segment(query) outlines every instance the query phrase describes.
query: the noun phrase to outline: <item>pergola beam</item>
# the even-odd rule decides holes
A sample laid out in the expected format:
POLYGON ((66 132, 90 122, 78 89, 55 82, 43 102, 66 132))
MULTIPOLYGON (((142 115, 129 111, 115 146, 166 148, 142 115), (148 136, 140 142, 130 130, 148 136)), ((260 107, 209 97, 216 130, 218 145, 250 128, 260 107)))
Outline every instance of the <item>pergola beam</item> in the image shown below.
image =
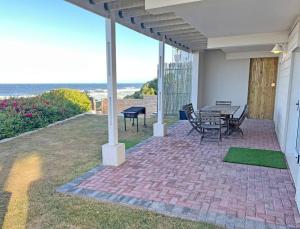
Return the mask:
POLYGON ((173 31, 165 32, 163 33, 168 36, 183 35, 187 35, 186 34, 198 32, 198 31, 193 28, 188 28, 190 29, 182 29, 177 31, 173 31))
POLYGON ((181 19, 172 19, 168 20, 155 21, 149 22, 142 22, 143 26, 146 28, 161 27, 167 26, 180 25, 184 24, 184 21, 181 19))
POLYGON ((126 0, 120 1, 116 0, 116 1, 109 2, 104 4, 104 8, 107 10, 112 11, 126 9, 134 8, 139 7, 144 7, 145 4, 144 1, 140 0, 126 0))
POLYGON ((172 31, 179 31, 185 29, 191 29, 191 26, 190 25, 185 23, 186 24, 176 25, 170 26, 160 27, 154 28, 152 29, 156 32, 162 32, 164 33, 172 31))
POLYGON ((87 0, 92 4, 100 4, 107 3, 115 1, 116 0, 87 0))
POLYGON ((118 13, 119 16, 123 18, 128 18, 141 16, 148 15, 148 11, 147 13, 144 9, 144 7, 132 7, 134 8, 124 9, 120 10, 118 13))
POLYGON ((165 20, 179 19, 179 17, 178 17, 173 13, 164 13, 162 14, 158 14, 154 15, 150 14, 142 16, 140 16, 136 19, 140 22, 145 22, 143 23, 150 22, 155 22, 165 20))
POLYGON ((198 32, 194 32, 192 33, 177 35, 173 35, 172 37, 181 39, 182 38, 196 38, 194 37, 205 39, 207 38, 205 37, 198 32))
MULTIPOLYGON (((189 37, 193 37, 196 33, 196 29, 186 23, 172 12, 168 13, 157 13, 151 14, 145 10, 145 0, 65 0, 102 16, 107 17, 114 16, 116 21, 117 22, 133 30, 158 40, 164 40, 168 44, 182 50, 190 52, 192 50, 189 41, 190 41, 189 37)), ((204 38, 200 33, 197 37, 204 38)))

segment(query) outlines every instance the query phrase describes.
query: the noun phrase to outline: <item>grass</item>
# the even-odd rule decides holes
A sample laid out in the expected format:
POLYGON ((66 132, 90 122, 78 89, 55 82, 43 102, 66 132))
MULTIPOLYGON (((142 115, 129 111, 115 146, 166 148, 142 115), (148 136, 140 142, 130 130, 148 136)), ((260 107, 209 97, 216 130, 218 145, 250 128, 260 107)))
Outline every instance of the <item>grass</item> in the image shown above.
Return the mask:
MULTIPOLYGON (((106 203, 60 194, 54 190, 59 186, 68 182, 101 163, 100 151, 101 145, 107 142, 107 120, 105 116, 86 115, 61 125, 42 130, 30 135, 20 137, 12 141, 0 144, 0 227, 7 228, 131 228, 205 228, 210 229, 218 227, 212 225, 188 221, 169 217, 150 212, 123 206, 106 203)), ((138 134, 135 128, 128 128, 127 132, 119 130, 120 141, 125 143, 127 148, 152 135, 152 127, 153 119, 147 119, 148 128, 141 127, 138 134)), ((167 121, 171 124, 175 119, 167 121)), ((122 125, 122 119, 118 120, 122 125)))
POLYGON ((287 169, 287 167, 285 157, 283 153, 279 151, 267 150, 256 149, 231 147, 228 152, 224 159, 224 162, 252 165, 268 167, 282 169, 287 169))

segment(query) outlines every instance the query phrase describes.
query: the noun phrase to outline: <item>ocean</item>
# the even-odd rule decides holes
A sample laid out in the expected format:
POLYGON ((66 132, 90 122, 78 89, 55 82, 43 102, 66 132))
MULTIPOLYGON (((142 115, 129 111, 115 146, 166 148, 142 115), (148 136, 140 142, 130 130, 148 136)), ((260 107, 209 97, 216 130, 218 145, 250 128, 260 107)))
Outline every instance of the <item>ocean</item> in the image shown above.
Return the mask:
MULTIPOLYGON (((107 84, 69 84, 64 84, 0 84, 0 98, 17 97, 25 97, 38 95, 43 93, 54 89, 65 88, 77 89, 79 90, 88 92, 89 95, 97 99, 101 99, 107 95, 107 84)), ((121 83, 117 85, 118 95, 121 98, 129 94, 133 93, 141 88, 142 84, 138 83, 121 83)))

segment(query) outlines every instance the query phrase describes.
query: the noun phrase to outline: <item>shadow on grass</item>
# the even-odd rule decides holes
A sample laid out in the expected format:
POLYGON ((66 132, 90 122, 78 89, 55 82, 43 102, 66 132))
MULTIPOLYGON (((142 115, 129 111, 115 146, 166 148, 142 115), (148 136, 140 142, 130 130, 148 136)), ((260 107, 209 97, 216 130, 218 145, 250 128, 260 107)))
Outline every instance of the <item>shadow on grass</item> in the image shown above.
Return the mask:
POLYGON ((0 192, 0 228, 2 228, 4 221, 5 216, 8 210, 8 206, 11 198, 12 193, 10 192, 0 192))

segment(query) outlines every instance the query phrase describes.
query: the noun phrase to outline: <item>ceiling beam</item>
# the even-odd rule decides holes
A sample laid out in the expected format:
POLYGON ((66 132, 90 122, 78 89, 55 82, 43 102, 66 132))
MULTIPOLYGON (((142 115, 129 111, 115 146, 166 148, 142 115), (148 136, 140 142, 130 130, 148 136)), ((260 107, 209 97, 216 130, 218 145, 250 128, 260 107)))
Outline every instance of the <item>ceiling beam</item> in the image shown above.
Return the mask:
POLYGON ((181 19, 173 19, 169 20, 165 20, 150 22, 142 22, 143 26, 143 27, 148 28, 153 28, 169 26, 176 25, 180 25, 185 24, 183 20, 181 19))
POLYGON ((184 35, 190 33, 199 32, 197 31, 193 28, 188 28, 190 29, 183 29, 178 31, 174 31, 164 32, 164 34, 168 36, 169 34, 169 36, 178 35, 184 35))
POLYGON ((196 43, 198 42, 203 43, 207 43, 207 40, 206 39, 196 38, 179 39, 175 37, 173 38, 171 39, 173 39, 180 42, 191 43, 196 43))
POLYGON ((148 11, 147 13, 144 9, 144 7, 136 7, 128 9, 123 9, 118 11, 118 15, 121 17, 127 18, 136 17, 147 15, 148 15, 148 11))
POLYGON ((179 31, 185 29, 191 29, 192 27, 188 24, 184 23, 186 24, 177 25, 162 27, 154 28, 152 29, 156 32, 162 32, 164 33, 172 31, 179 31))
MULTIPOLYGON (((148 29, 142 28, 139 20, 143 18, 144 19, 149 21, 146 22, 164 21, 166 20, 177 19, 173 13, 169 13, 149 14, 149 12, 145 11, 144 4, 144 0, 118 0, 120 1, 112 0, 106 0, 105 2, 100 0, 95 0, 95 4, 91 4, 88 0, 65 0, 78 6, 95 13, 104 17, 108 17, 112 14, 114 14, 117 22, 135 31, 143 34, 157 40, 164 40, 168 44, 179 49, 189 52, 192 50, 187 41, 176 41, 176 39, 165 39, 165 33, 160 33, 156 31, 152 28, 148 29)), ((162 31, 166 31, 171 33, 178 32, 178 30, 184 30, 183 32, 187 32, 184 29, 189 29, 189 31, 192 31, 187 23, 174 26, 175 25, 167 26, 160 26, 155 28, 162 31)))
POLYGON ((107 3, 115 1, 116 0, 88 0, 90 4, 100 4, 107 3))
POLYGON ((119 10, 126 9, 134 8, 139 7, 144 7, 144 1, 142 0, 124 0, 120 1, 118 0, 114 0, 116 1, 109 2, 104 4, 104 8, 109 11, 119 10))
POLYGON ((162 13, 164 14, 160 14, 154 15, 150 14, 142 16, 139 16, 137 19, 138 21, 143 22, 152 22, 165 20, 178 19, 180 18, 178 17, 173 13, 162 13))
POLYGON ((200 33, 198 32, 193 32, 191 33, 181 34, 177 35, 179 34, 172 35, 173 37, 180 38, 186 38, 197 37, 205 39, 207 38, 200 33))

